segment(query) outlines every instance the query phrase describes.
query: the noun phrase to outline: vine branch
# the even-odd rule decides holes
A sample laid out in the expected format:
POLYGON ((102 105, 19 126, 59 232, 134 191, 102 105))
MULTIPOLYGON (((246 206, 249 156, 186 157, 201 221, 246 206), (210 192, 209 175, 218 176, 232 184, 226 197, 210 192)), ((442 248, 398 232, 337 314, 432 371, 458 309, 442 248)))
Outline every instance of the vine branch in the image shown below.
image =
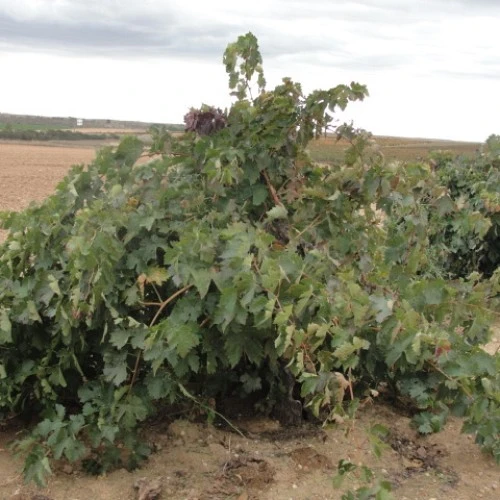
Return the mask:
MULTIPOLYGON (((141 304, 152 306, 158 306, 158 310, 150 323, 149 327, 151 328, 156 322, 156 321, 165 307, 177 297, 185 292, 190 289, 194 285, 190 284, 185 286, 174 293, 162 302, 144 302, 141 304)), ((134 367, 132 374, 132 378, 128 390, 128 394, 130 394, 135 383, 137 378, 141 359, 142 355, 142 350, 138 348, 138 350, 134 367)))
POLYGON ((276 190, 272 184, 266 171, 262 169, 261 173, 265 181, 270 194, 273 200, 276 205, 283 205, 277 194, 276 190))
POLYGON ((159 308, 149 326, 152 327, 156 322, 156 321, 166 306, 176 298, 194 286, 191 284, 187 285, 176 292, 159 304, 159 308))

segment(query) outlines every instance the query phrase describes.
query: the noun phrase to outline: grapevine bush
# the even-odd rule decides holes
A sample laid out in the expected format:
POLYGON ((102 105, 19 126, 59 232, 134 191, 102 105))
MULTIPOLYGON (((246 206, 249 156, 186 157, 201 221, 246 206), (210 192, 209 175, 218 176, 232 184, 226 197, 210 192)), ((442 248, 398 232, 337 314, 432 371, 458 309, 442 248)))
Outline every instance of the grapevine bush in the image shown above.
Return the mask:
POLYGON ((288 382, 290 375, 300 389, 300 400, 314 416, 331 421, 378 393, 403 401, 415 414, 415 424, 423 434, 439 430, 450 411, 465 417, 465 430, 475 434, 478 443, 500 460, 500 357, 487 354, 481 346, 488 341, 500 284, 498 269, 483 280, 478 272, 452 280, 442 263, 455 250, 436 238, 452 224, 464 224, 481 235, 490 223, 485 213, 472 213, 466 202, 459 204, 438 172, 425 163, 403 164, 386 162, 368 133, 342 125, 336 133, 352 142, 342 164, 334 166, 314 164, 305 152, 308 142, 329 130, 335 111, 367 96, 365 86, 355 83, 304 94, 299 84, 286 77, 275 89, 267 91, 257 39, 249 33, 228 46, 223 58, 234 103, 227 112, 207 105, 186 114, 187 133, 175 138, 156 126, 150 151, 135 137, 126 137, 116 149, 104 148, 89 167, 75 166, 49 199, 20 213, 4 214, 2 224, 10 233, 0 252, 0 416, 22 415, 34 417, 32 430, 17 446, 26 455, 25 478, 42 483, 54 458, 81 461, 89 470, 100 471, 117 465, 133 467, 150 453, 140 436, 140 424, 167 405, 189 398, 219 403, 228 397, 258 394, 260 408, 280 416, 300 413, 288 382))
POLYGON ((454 277, 467 275, 475 270, 490 277, 500 264, 500 136, 491 135, 473 160, 465 158, 455 158, 446 152, 436 153, 433 158, 439 182, 449 189, 449 196, 453 203, 468 207, 468 212, 464 213, 469 219, 458 220, 452 216, 444 232, 434 237, 435 244, 451 251, 445 252, 446 258, 443 262, 443 267, 454 277), (480 220, 485 219, 486 224, 477 225, 473 219, 480 220))

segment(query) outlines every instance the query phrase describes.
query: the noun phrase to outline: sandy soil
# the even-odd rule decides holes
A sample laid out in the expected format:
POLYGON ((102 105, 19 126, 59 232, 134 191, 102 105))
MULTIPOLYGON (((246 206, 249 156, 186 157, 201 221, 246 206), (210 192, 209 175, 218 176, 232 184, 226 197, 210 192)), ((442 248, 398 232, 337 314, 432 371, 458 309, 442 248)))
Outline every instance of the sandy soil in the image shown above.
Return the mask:
MULTIPOLYGON (((0 423, 0 500, 84 500, 88 498, 99 500, 129 500, 139 498, 133 484, 156 487, 161 490, 160 499, 217 500, 227 499, 248 500, 305 500, 340 499, 341 492, 332 488, 332 480, 338 460, 347 459, 370 466, 382 477, 391 481, 395 487, 394 498, 401 500, 469 500, 473 498, 492 500, 500 498, 500 469, 489 456, 482 454, 471 437, 460 434, 461 421, 451 420, 443 432, 427 437, 420 437, 411 429, 408 418, 381 404, 364 407, 354 426, 329 429, 307 426, 284 429, 271 419, 234 420, 235 425, 244 432, 245 437, 216 426, 182 420, 157 419, 146 429, 146 439, 155 445, 156 451, 142 469, 131 472, 119 470, 102 477, 86 476, 77 465, 58 464, 46 490, 39 490, 31 485, 24 485, 20 473, 21 462, 12 455, 8 445, 22 430, 18 422, 0 423), (379 461, 372 456, 365 429, 376 423, 383 424, 391 430, 387 448, 379 461)), ((57 147, 53 145, 13 144, 0 143, 0 210, 17 210, 50 194, 71 164, 91 161, 96 147, 57 147)), ((500 327, 496 333, 496 342, 488 347, 493 351, 499 347, 500 327)), ((355 482, 348 482, 347 486, 355 486, 355 482)))
MULTIPOLYGON (((63 147, 49 143, 14 143, 0 142, 0 211, 19 210, 26 207, 33 201, 40 201, 52 193, 55 187, 62 179, 71 165, 91 162, 95 156, 97 147, 95 143, 81 144, 70 143, 63 147)), ((5 231, 0 230, 0 243, 5 237, 5 231)))
MULTIPOLYGON (((473 156, 478 148, 482 145, 479 143, 459 142, 453 141, 411 138, 403 138, 380 136, 375 137, 381 151, 387 159, 392 159, 413 161, 419 158, 427 158, 430 152, 438 150, 451 151, 457 155, 473 156)), ((308 148, 313 158, 322 162, 329 162, 336 161, 343 157, 345 151, 349 145, 345 140, 338 141, 332 136, 328 136, 311 142, 308 148)))
MULTIPOLYGON (((13 459, 6 447, 7 440, 15 436, 15 430, 0 431, 0 499, 35 499, 34 494, 41 493, 51 500, 82 500, 90 498, 105 500, 131 500, 138 497, 134 485, 143 477, 150 485, 157 481, 162 493, 160 499, 220 500, 224 499, 303 500, 340 499, 342 491, 333 489, 332 480, 338 461, 343 458, 370 466, 383 478, 394 484, 394 497, 401 500, 440 499, 467 500, 474 498, 492 500, 500 497, 500 474, 492 459, 482 454, 470 438, 460 434, 460 422, 453 419, 442 433, 428 437, 419 437, 410 429, 409 419, 380 404, 364 409, 348 434, 345 428, 325 430, 318 427, 282 428, 274 421, 255 418, 249 421, 235 421, 246 437, 207 424, 178 420, 170 424, 157 422, 149 427, 147 435, 150 442, 155 443, 157 450, 141 469, 131 472, 122 469, 98 478, 86 475, 77 467, 59 464, 45 491, 23 485, 19 472, 20 463, 13 459), (390 445, 379 460, 373 458, 364 429, 375 423, 381 423, 391 428, 390 445)), ((346 487, 353 487, 358 484, 355 479, 346 482, 346 487)))
POLYGON ((71 165, 85 163, 89 163, 95 156, 96 149, 94 145, 83 145, 68 147, 62 147, 50 144, 25 144, 0 142, 0 210, 18 210, 24 208, 32 201, 40 201, 52 193, 56 185, 64 176, 71 165))

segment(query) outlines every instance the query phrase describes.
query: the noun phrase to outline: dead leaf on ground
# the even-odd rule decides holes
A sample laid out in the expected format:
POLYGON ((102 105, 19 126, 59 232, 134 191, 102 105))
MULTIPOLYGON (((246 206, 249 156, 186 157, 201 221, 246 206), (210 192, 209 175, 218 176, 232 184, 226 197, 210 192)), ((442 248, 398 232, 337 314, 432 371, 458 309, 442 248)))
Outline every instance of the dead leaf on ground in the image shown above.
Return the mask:
POLYGON ((160 496, 162 488, 161 481, 157 479, 152 480, 144 477, 138 479, 134 484, 134 488, 138 489, 137 496, 137 500, 155 500, 160 496))

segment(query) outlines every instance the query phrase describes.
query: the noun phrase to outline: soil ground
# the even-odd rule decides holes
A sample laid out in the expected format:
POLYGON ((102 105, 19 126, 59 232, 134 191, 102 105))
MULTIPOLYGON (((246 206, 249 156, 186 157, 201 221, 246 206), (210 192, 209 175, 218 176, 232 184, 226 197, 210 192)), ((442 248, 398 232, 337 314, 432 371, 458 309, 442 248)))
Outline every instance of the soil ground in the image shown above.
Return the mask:
MULTIPOLYGON (((158 419, 145 430, 145 437, 157 449, 141 469, 131 472, 122 469, 100 477, 87 476, 77 465, 57 464, 45 490, 24 484, 20 473, 21 461, 12 455, 8 445, 24 430, 18 421, 0 422, 0 500, 84 500, 90 498, 98 500, 129 500, 138 498, 140 491, 146 499, 148 487, 161 489, 161 499, 216 500, 228 499, 247 500, 305 500, 340 499, 342 491, 333 489, 332 481, 339 459, 346 459, 372 467, 379 476, 392 482, 395 500, 469 500, 473 498, 492 500, 500 499, 500 469, 490 456, 482 454, 471 436, 460 434, 461 422, 453 418, 441 433, 425 437, 419 436, 412 430, 408 417, 376 401, 363 407, 354 425, 348 424, 328 429, 307 425, 295 428, 283 428, 273 420, 256 417, 249 419, 235 417, 233 423, 244 432, 245 437, 222 427, 181 419, 158 419), (378 460, 372 454, 365 430, 377 422, 390 430, 387 449, 378 460)), ((0 143, 0 210, 17 210, 48 196, 72 164, 90 162, 99 143, 65 145, 0 143)), ((500 345, 500 329, 496 329, 496 341, 487 347, 494 352, 500 345)), ((355 478, 345 486, 356 487, 355 478)))
MULTIPOLYGON (((10 211, 19 210, 26 207, 33 201, 40 201, 52 194, 56 186, 62 179, 71 165, 85 163, 89 163, 95 156, 97 144, 86 140, 85 144, 77 143, 68 143, 63 146, 52 143, 32 143, 0 142, 0 211, 10 211)), ((4 238, 6 233, 0 229, 0 243, 4 238)))
MULTIPOLYGON (((59 463, 45 490, 23 485, 20 473, 20 461, 13 458, 8 449, 8 441, 16 437, 16 427, 0 430, 0 499, 35 500, 37 492, 52 500, 83 500, 90 498, 105 500, 131 500, 138 497, 134 486, 142 477, 152 486, 156 480, 161 486, 163 499, 216 500, 229 499, 246 500, 303 500, 340 499, 342 491, 333 489, 332 481, 338 461, 343 458, 369 466, 382 478, 392 482, 395 500, 424 500, 439 499, 468 500, 475 498, 494 500, 500 497, 500 471, 491 458, 481 453, 470 437, 460 434, 461 422, 452 419, 441 433, 427 437, 420 437, 411 429, 409 419, 382 405, 376 404, 362 410, 353 426, 325 429, 307 425, 297 428, 281 428, 278 423, 268 419, 234 420, 234 424, 245 433, 245 437, 211 425, 181 419, 170 423, 160 421, 150 426, 145 434, 157 450, 141 469, 131 472, 122 469, 100 477, 88 476, 77 467, 59 463), (389 446, 378 460, 372 456, 365 429, 376 422, 390 428, 389 446)), ((346 482, 345 487, 354 487, 358 484, 354 478, 346 482)))
MULTIPOLYGON (((403 138, 380 136, 375 137, 381 152, 387 159, 391 160, 414 161, 428 157, 429 153, 436 151, 451 151, 453 154, 471 156, 476 152, 481 145, 479 143, 417 138, 403 138)), ((310 142, 309 149, 311 155, 314 160, 327 163, 337 161, 343 157, 345 151, 350 145, 344 140, 338 141, 333 135, 310 142)))

